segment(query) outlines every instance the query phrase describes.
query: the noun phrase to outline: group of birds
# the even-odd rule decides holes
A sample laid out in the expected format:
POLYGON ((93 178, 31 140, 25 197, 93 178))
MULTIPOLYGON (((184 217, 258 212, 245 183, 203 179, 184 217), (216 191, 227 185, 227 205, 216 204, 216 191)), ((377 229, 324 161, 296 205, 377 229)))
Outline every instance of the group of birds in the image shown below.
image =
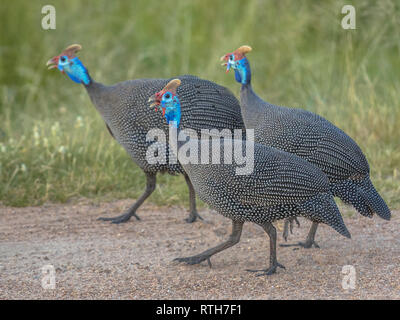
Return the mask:
MULTIPOLYGON (((316 246, 315 235, 319 223, 325 223, 347 238, 351 238, 334 200, 334 196, 351 205, 364 216, 371 217, 375 214, 389 221, 391 214, 389 208, 374 187, 370 179, 368 162, 358 145, 344 132, 322 117, 306 110, 277 106, 264 101, 254 93, 251 84, 251 70, 246 54, 251 51, 251 47, 243 46, 221 58, 227 72, 233 68, 236 81, 241 84, 240 103, 228 89, 213 82, 189 75, 180 76, 174 79, 143 79, 131 80, 107 86, 94 81, 86 68, 76 55, 82 46, 76 44, 70 46, 48 61, 49 69, 57 68, 73 81, 84 85, 92 102, 101 115, 110 133, 125 149, 134 161, 145 173, 147 180, 146 190, 124 215, 99 219, 116 223, 126 222, 133 216, 139 219, 136 212, 140 205, 156 190, 156 173, 183 174, 189 189, 190 213, 187 222, 193 222, 200 217, 196 208, 196 195, 219 213, 232 220, 232 232, 228 240, 195 256, 175 259, 190 264, 196 264, 206 260, 211 265, 210 256, 239 243, 244 222, 250 221, 260 225, 270 238, 270 259, 267 269, 257 270, 258 275, 269 275, 275 273, 278 267, 285 267, 276 260, 276 230, 272 223, 277 220, 285 219, 284 239, 297 216, 305 217, 313 222, 305 242, 296 244, 308 248, 316 246), (146 160, 146 152, 152 142, 146 139, 147 132, 154 128, 161 128, 168 138, 170 127, 178 131, 182 128, 190 128, 199 133, 203 129, 254 129, 255 136, 254 151, 254 170, 248 174, 237 176, 234 163, 206 164, 171 162, 151 164, 146 160), (164 112, 149 112, 149 102, 164 112)), ((175 150, 179 150, 184 142, 176 140, 175 150)), ((234 143, 247 143, 243 140, 234 143)))

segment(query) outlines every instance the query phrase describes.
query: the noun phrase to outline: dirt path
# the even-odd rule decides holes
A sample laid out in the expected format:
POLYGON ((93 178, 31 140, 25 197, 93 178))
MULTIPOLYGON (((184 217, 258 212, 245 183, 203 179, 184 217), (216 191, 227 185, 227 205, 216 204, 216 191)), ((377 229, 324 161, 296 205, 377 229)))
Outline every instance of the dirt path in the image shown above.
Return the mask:
MULTIPOLYGON (((186 210, 182 208, 157 208, 146 204, 140 211, 141 221, 133 220, 123 225, 114 225, 96 220, 99 216, 119 214, 132 203, 131 199, 104 204, 52 205, 29 208, 18 208, 0 207, 0 299, 97 299, 101 298, 124 299, 329 299, 400 299, 400 239, 399 235, 400 219, 397 211, 389 223, 378 218, 369 219, 356 215, 349 218, 345 208, 345 222, 353 237, 349 241, 326 226, 321 226, 316 238, 322 249, 308 249, 278 248, 278 260, 286 266, 286 270, 279 269, 277 274, 267 277, 256 277, 245 269, 265 268, 268 256, 268 243, 266 235, 260 227, 252 224, 245 224, 241 243, 212 258, 212 269, 205 263, 193 266, 183 265, 171 262, 175 257, 196 254, 224 240, 229 236, 231 225, 229 220, 207 209, 200 211, 206 222, 197 222, 191 225, 185 224, 186 210), (52 290, 41 287, 43 265, 53 265, 56 271, 56 288, 52 290), (342 289, 342 268, 345 264, 354 266, 356 273, 355 290, 342 289)), ((302 228, 296 228, 289 241, 304 240, 310 222, 301 218, 302 228)), ((280 234, 278 241, 284 242, 280 234)))

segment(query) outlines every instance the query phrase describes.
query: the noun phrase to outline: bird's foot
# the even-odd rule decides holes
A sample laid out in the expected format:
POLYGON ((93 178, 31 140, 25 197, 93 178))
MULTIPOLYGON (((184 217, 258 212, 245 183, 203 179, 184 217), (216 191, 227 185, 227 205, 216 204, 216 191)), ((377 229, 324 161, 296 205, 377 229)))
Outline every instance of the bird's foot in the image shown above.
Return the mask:
POLYGON ((190 212, 189 216, 184 220, 188 223, 192 223, 196 221, 197 219, 197 218, 201 220, 205 220, 196 212, 198 211, 193 211, 191 212, 190 212))
POLYGON ((208 264, 210 268, 212 267, 209 255, 203 255, 199 254, 199 255, 188 257, 176 258, 172 261, 183 262, 190 265, 198 264, 206 260, 207 260, 208 264))
POLYGON ((281 267, 280 268, 286 269, 285 266, 277 262, 273 264, 267 269, 255 270, 248 269, 245 271, 257 273, 256 275, 257 277, 262 276, 271 275, 275 273, 276 273, 277 267, 281 267))
POLYGON ((300 226, 300 224, 297 218, 298 217, 293 217, 285 219, 283 235, 284 240, 287 241, 288 235, 289 235, 289 231, 290 229, 290 233, 293 234, 293 221, 295 221, 299 228, 300 226))
POLYGON ((130 220, 130 219, 133 215, 137 220, 140 220, 140 217, 135 213, 128 212, 126 213, 116 217, 101 217, 96 220, 107 221, 111 221, 111 223, 116 224, 124 223, 130 220))
POLYGON ((310 248, 314 247, 319 249, 321 247, 314 241, 304 241, 306 242, 301 242, 297 243, 300 244, 298 245, 304 248, 310 248))
POLYGON ((316 248, 320 248, 318 244, 314 241, 306 241, 304 242, 299 242, 296 244, 280 244, 281 247, 302 247, 308 249, 313 247, 314 246, 316 248))

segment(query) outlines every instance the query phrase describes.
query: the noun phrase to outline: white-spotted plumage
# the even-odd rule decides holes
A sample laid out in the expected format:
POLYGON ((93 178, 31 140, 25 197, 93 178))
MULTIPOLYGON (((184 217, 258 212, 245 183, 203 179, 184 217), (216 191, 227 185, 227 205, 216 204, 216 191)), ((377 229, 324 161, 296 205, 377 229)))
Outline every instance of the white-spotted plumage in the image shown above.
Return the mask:
MULTIPOLYGON (((163 130, 168 142, 168 127, 161 113, 150 109, 148 100, 151 95, 160 90, 168 83, 169 79, 138 79, 122 82, 109 87, 93 81, 89 85, 85 86, 92 101, 106 123, 107 127, 112 135, 125 149, 137 165, 145 172, 147 179, 147 186, 144 195, 124 215, 113 218, 100 218, 104 220, 110 220, 116 223, 127 221, 141 204, 155 189, 156 173, 185 174, 180 164, 169 163, 168 147, 166 163, 150 163, 146 157, 146 153, 153 141, 147 141, 146 136, 151 129, 158 128, 163 130)), ((204 80, 194 76, 187 75, 179 77, 185 84, 179 87, 178 93, 181 98, 182 112, 182 125, 195 129, 199 134, 201 129, 244 129, 244 124, 240 112, 239 102, 229 90, 210 81, 204 80)), ((195 202, 195 196, 189 179, 185 178, 189 187, 191 212, 187 221, 192 222, 196 219, 197 213, 195 202)))

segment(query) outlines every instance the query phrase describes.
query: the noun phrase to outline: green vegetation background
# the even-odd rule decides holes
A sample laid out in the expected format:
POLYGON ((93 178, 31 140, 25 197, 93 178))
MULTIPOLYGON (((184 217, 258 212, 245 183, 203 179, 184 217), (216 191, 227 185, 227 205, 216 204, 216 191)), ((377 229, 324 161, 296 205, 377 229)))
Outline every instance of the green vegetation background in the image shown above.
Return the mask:
MULTIPOLYGON (((46 201, 61 202, 82 197, 105 200, 138 197, 144 189, 144 175, 123 150, 110 136, 83 88, 55 70, 47 71, 45 62, 73 42, 84 46, 79 56, 96 80, 108 84, 134 78, 169 77, 189 73, 220 83, 238 94, 239 86, 230 74, 226 75, 219 61, 219 57, 243 44, 250 44, 254 50, 249 56, 253 69, 253 82, 256 92, 265 99, 276 104, 303 108, 319 113, 344 130, 358 142, 369 160, 373 182, 392 207, 399 205, 400 179, 400 114, 399 110, 400 90, 400 3, 395 0, 369 1, 217 1, 213 0, 137 1, 47 1, 0 1, 0 203, 15 206, 38 205, 46 201), (344 4, 352 4, 357 8, 357 30, 341 29, 341 9, 344 4), (57 30, 41 29, 41 7, 50 3, 56 7, 57 30)), ((150 200, 157 204, 187 204, 188 193, 183 177, 159 176, 159 185, 150 200)))

